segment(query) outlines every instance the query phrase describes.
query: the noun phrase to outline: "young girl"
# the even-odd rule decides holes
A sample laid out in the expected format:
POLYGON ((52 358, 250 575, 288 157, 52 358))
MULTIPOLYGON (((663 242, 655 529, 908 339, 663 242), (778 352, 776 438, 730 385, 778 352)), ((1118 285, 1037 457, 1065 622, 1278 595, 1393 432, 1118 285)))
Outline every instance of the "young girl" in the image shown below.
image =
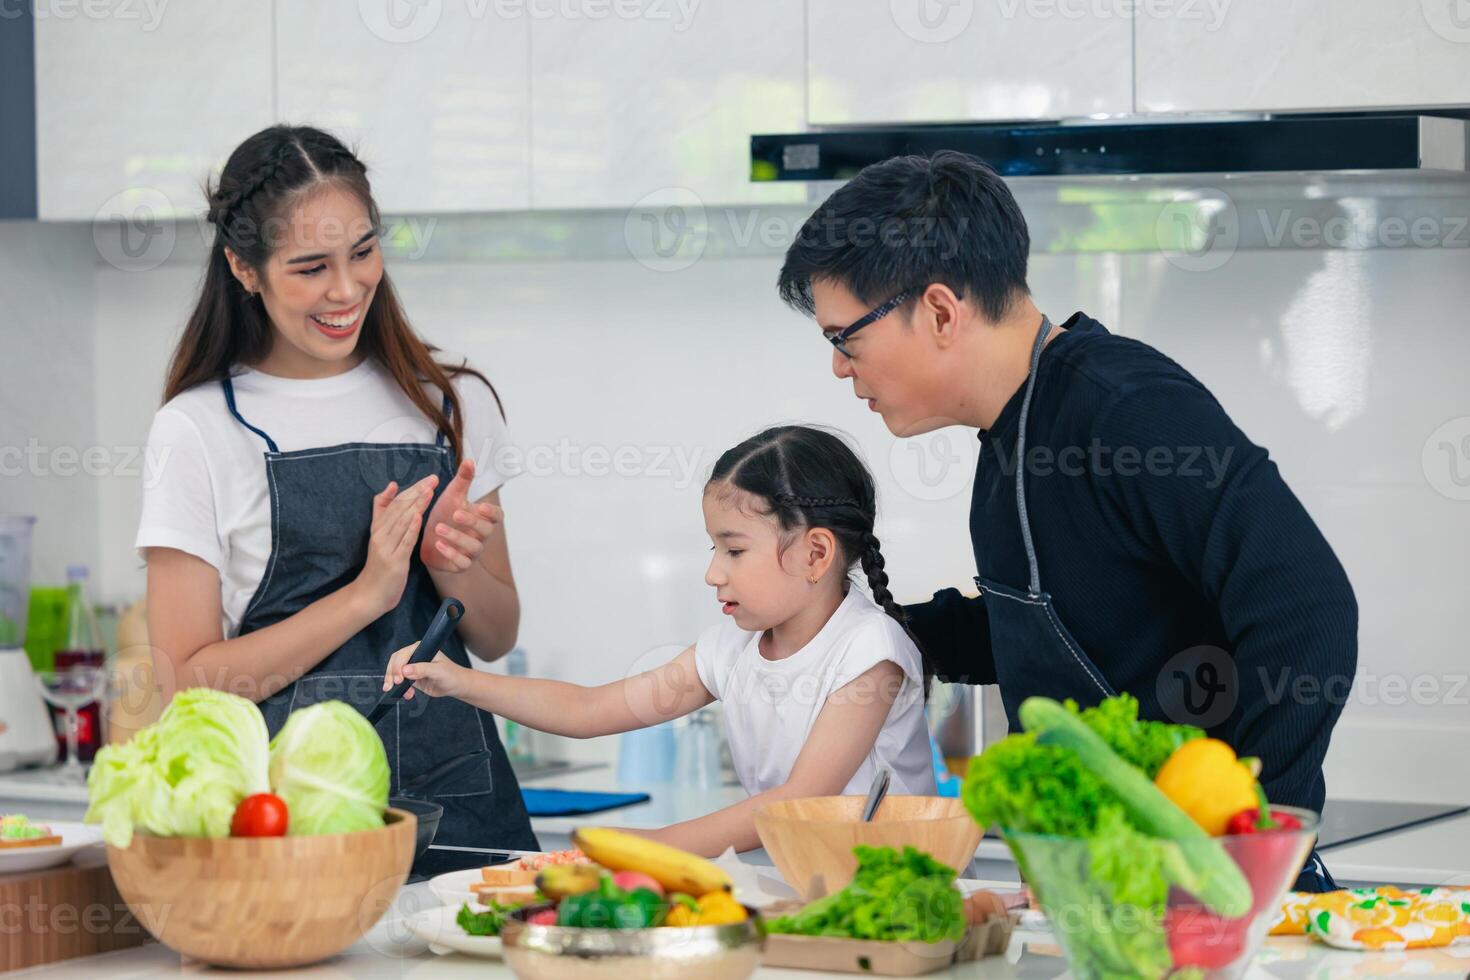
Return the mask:
POLYGON ((703 510, 714 553, 705 577, 728 620, 705 630, 696 643, 663 667, 600 687, 480 673, 439 657, 427 664, 407 664, 412 645, 392 655, 383 689, 409 678, 417 691, 433 697, 450 696, 536 729, 579 739, 614 734, 679 718, 717 699, 722 703, 732 758, 748 800, 648 835, 705 856, 760 847, 752 815, 761 805, 784 798, 865 793, 878 768, 891 769, 895 794, 934 794, 935 784, 924 712, 925 669, 889 590, 875 527, 875 491, 871 476, 847 445, 829 433, 797 425, 767 429, 721 456, 704 491, 703 510), (874 598, 851 586, 849 569, 861 565, 874 598))

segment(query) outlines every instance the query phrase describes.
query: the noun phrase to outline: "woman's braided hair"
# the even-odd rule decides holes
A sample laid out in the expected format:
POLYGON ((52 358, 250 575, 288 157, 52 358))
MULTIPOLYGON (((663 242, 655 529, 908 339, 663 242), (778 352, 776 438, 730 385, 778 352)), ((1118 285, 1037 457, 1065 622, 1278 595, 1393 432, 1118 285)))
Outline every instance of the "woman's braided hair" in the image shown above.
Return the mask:
MULTIPOLYGON (((783 532, 812 527, 826 528, 834 535, 848 567, 860 565, 875 602, 908 631, 907 615, 890 590, 879 538, 874 533, 877 509, 875 484, 868 470, 849 446, 834 433, 807 426, 790 425, 768 428, 724 453, 715 466, 708 486, 727 485, 762 501, 767 515, 774 517, 783 532)), ((932 672, 925 657, 925 694, 932 672)))
MULTIPOLYGON (((206 188, 208 221, 215 226, 220 240, 248 263, 259 266, 285 238, 278 219, 282 198, 323 181, 340 180, 352 186, 365 176, 365 166, 347 147, 329 133, 310 127, 274 126, 256 134, 237 149, 214 185, 206 188)), ((368 205, 373 224, 379 224, 379 216, 369 195, 368 205)))

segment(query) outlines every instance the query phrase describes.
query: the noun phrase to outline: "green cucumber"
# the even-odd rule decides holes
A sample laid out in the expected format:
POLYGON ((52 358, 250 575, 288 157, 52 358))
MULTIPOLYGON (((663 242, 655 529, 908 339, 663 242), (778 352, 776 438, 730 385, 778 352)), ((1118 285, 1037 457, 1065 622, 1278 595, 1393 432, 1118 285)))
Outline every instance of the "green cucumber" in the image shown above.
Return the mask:
POLYGON ((1251 886, 1232 857, 1187 814, 1155 786, 1141 770, 1125 761, 1076 715, 1052 699, 1032 696, 1023 702, 1018 713, 1025 730, 1037 733, 1039 743, 1060 745, 1073 750, 1094 775, 1115 792, 1137 826, 1147 833, 1176 843, 1176 860, 1166 861, 1166 871, 1176 884, 1193 894, 1215 913, 1232 919, 1249 913, 1253 902, 1251 886))

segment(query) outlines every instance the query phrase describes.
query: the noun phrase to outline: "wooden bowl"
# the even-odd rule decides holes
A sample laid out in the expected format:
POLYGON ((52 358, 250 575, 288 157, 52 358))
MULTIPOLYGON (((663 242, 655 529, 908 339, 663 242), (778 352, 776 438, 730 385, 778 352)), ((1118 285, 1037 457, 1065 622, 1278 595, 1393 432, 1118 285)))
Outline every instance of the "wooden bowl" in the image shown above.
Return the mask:
POLYGON ((856 870, 855 846, 915 847, 962 873, 974 856, 984 832, 958 799, 927 796, 889 796, 882 801, 872 823, 859 822, 865 796, 803 798, 770 803, 755 811, 755 825, 763 846, 787 882, 809 900, 846 887, 856 870), (813 889, 813 875, 821 875, 821 888, 813 889))
POLYGON ((383 828, 336 835, 247 838, 166 838, 137 833, 128 849, 107 847, 109 865, 117 888, 136 918, 156 939, 181 954, 211 965, 244 968, 282 968, 314 963, 335 955, 366 933, 385 912, 407 876, 414 857, 416 820, 409 812, 389 808, 383 828))

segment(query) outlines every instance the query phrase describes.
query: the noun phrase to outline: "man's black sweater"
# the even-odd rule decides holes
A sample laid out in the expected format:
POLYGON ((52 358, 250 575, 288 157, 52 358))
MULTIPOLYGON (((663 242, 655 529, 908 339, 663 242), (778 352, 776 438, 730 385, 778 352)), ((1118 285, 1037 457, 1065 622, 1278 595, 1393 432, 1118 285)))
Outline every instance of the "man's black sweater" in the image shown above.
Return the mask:
MULTIPOLYGON (((1115 689, 1138 696, 1144 717, 1198 724, 1233 745, 1239 754, 1263 759, 1262 783, 1272 802, 1321 809, 1325 795, 1322 762, 1356 668, 1358 618, 1354 593, 1338 559, 1264 450, 1248 440, 1204 386, 1173 361, 1143 343, 1112 335, 1080 312, 1042 352, 1028 424, 1025 487, 1042 588, 1051 595, 1061 620, 1115 689)), ((1024 590, 1029 574, 1015 501, 1016 447, 1023 387, 1010 399, 991 429, 982 432, 969 529, 979 575, 1024 590)), ((995 684, 997 660, 1028 657, 1025 649, 992 649, 984 600, 948 588, 926 603, 908 607, 914 633, 941 680, 995 684)))

